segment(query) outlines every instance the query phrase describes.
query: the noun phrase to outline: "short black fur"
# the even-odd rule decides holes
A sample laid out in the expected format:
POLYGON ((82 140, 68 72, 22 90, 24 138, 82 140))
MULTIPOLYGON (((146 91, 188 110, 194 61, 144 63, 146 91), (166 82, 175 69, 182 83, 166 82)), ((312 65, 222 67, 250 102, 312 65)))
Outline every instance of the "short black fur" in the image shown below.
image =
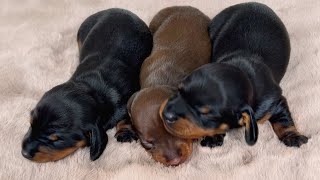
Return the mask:
POLYGON ((138 17, 134 14, 126 10, 114 8, 102 11, 92 15, 83 22, 80 27, 77 36, 79 47, 79 57, 80 63, 70 80, 49 90, 44 95, 31 113, 31 126, 28 133, 24 138, 22 154, 27 158, 32 160, 41 146, 51 150, 61 150, 75 146, 79 141, 83 141, 90 146, 90 156, 91 160, 95 160, 101 155, 105 148, 108 141, 106 131, 114 126, 121 120, 128 116, 126 106, 127 102, 131 95, 139 89, 139 78, 140 68, 143 61, 150 53, 152 48, 152 36, 146 24, 138 17), (48 138, 53 135, 56 137, 53 141, 48 138))
MULTIPOLYGON (((289 146, 299 146, 307 142, 307 137, 304 136, 297 132, 286 101, 279 84, 284 75, 289 61, 290 51, 290 46, 289 37, 285 27, 278 16, 268 6, 258 3, 243 3, 227 8, 214 17, 209 27, 209 31, 212 42, 212 59, 213 63, 206 65, 193 72, 190 76, 186 78, 180 87, 178 95, 169 100, 163 113, 163 117, 174 117, 174 119, 166 118, 167 123, 172 123, 180 118, 186 118, 204 129, 216 129, 223 124, 227 124, 229 128, 236 128, 248 124, 246 127, 246 142, 251 145, 256 142, 258 133, 256 121, 262 119, 265 115, 271 114, 269 120, 280 140, 289 146), (204 115, 198 110, 202 107, 210 108, 204 115), (246 114, 251 117, 249 122, 244 122, 246 114), (243 107, 251 107, 248 109, 244 111, 243 107), (183 102, 178 107, 177 102, 183 102), (179 110, 185 109, 180 113, 179 110)), ((207 142, 218 143, 207 137, 202 144, 206 146, 212 146, 207 142)), ((224 141, 218 138, 219 144, 224 141)))

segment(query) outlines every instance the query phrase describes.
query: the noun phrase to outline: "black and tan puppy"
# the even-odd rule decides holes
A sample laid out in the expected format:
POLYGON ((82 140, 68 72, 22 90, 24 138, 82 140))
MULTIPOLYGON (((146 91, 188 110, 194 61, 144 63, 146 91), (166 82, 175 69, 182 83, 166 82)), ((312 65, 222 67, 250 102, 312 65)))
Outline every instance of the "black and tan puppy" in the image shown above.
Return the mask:
POLYGON ((146 24, 138 17, 134 14, 128 11, 120 9, 111 9, 99 12, 89 17, 81 24, 77 37, 80 53, 80 63, 70 80, 49 90, 44 95, 36 106, 31 112, 31 126, 22 143, 22 155, 27 158, 33 161, 40 162, 55 161, 65 157, 81 147, 90 146, 90 159, 95 160, 101 155, 105 148, 108 140, 106 130, 111 128, 116 125, 119 121, 127 117, 127 112, 126 105, 128 100, 133 93, 139 89, 139 73, 142 62, 150 53, 152 48, 152 36, 146 24))
MULTIPOLYGON (((153 34, 154 46, 151 54, 144 62, 141 69, 140 80, 142 89, 131 97, 128 103, 128 109, 131 116, 131 121, 136 131, 142 145, 152 156, 156 160, 166 165, 177 165, 185 161, 191 155, 192 149, 192 141, 173 136, 166 131, 159 114, 159 109, 162 102, 166 99, 173 95, 182 79, 194 70, 202 65, 210 62, 211 48, 210 38, 207 29, 210 19, 196 8, 190 7, 183 6, 179 7, 171 7, 161 10, 152 20, 149 27, 153 34)), ((117 136, 122 135, 118 140, 123 141, 126 133, 129 140, 130 135, 135 136, 130 127, 129 123, 124 122, 122 126, 118 126, 118 131, 117 136)))
POLYGON ((173 134, 185 138, 195 138, 206 137, 200 144, 211 147, 222 145, 225 132, 229 129, 245 126, 245 137, 248 144, 253 145, 258 137, 258 128, 256 122, 269 120, 278 138, 288 146, 300 146, 307 142, 308 138, 297 131, 290 113, 288 105, 279 84, 287 68, 290 54, 290 44, 288 34, 284 25, 276 14, 268 6, 257 3, 245 3, 229 7, 217 15, 211 22, 209 29, 212 45, 212 60, 217 62, 199 68, 184 80, 179 87, 179 92, 164 103, 160 113, 164 121, 166 129, 173 134))

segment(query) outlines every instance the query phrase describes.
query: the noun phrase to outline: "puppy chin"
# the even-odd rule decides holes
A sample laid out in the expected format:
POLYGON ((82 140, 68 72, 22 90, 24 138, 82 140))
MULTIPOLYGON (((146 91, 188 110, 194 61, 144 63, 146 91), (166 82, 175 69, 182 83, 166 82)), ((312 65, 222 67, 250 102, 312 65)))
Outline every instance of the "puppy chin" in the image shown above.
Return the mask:
POLYGON ((79 141, 75 146, 67 148, 60 150, 51 149, 51 148, 44 146, 40 146, 38 150, 38 152, 36 152, 34 157, 30 159, 31 161, 39 163, 44 163, 48 162, 57 161, 62 159, 70 155, 80 148, 81 148, 85 147, 86 143, 85 141, 79 141))
POLYGON ((30 159, 35 162, 42 163, 53 161, 56 161, 62 159, 76 151, 79 148, 77 147, 73 147, 62 150, 54 150, 44 147, 40 147, 39 150, 40 151, 36 153, 33 159, 30 159))

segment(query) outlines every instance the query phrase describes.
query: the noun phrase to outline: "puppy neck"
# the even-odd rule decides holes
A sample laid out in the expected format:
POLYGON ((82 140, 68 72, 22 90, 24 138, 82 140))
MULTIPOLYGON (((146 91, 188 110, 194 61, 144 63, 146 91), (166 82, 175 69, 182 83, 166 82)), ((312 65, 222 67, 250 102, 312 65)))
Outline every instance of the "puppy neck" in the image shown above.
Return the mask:
POLYGON ((95 82, 95 80, 91 80, 93 81, 71 81, 67 83, 72 83, 76 87, 77 91, 82 91, 82 97, 86 99, 82 104, 86 103, 85 104, 86 107, 87 105, 87 109, 95 109, 99 117, 101 117, 102 124, 105 129, 108 129, 109 126, 113 126, 113 124, 115 120, 112 119, 114 114, 117 113, 121 114, 125 114, 126 108, 124 107, 119 107, 116 111, 114 106, 113 105, 114 103, 120 101, 120 99, 117 94, 115 90, 113 88, 109 88, 97 86, 94 86, 94 84, 99 82, 95 82), (121 111, 122 113, 119 112, 121 111), (111 123, 112 125, 109 124, 111 123))
POLYGON ((263 64, 262 60, 261 62, 262 57, 252 53, 243 51, 235 51, 235 52, 225 55, 218 59, 217 62, 223 64, 227 65, 233 68, 238 70, 243 76, 246 80, 245 80, 251 88, 252 92, 252 96, 250 101, 249 104, 254 105, 253 99, 256 97, 256 90, 255 86, 256 76, 257 70, 260 66, 257 68, 257 64, 263 64))

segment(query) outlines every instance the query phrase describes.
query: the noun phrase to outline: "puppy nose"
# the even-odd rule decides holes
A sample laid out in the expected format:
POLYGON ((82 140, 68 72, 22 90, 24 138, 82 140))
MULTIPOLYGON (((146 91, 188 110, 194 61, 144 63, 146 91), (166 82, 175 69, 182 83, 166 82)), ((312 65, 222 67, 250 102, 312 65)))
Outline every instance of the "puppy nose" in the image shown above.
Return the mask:
POLYGON ((170 112, 164 112, 164 116, 166 121, 170 123, 171 123, 175 122, 178 118, 177 117, 174 113, 170 112))
POLYGON ((24 157, 28 159, 32 159, 33 157, 30 152, 29 152, 25 150, 23 148, 21 152, 23 156, 24 157))
POLYGON ((23 140, 22 144, 22 148, 21 152, 22 156, 26 158, 32 160, 30 159, 34 158, 35 152, 37 145, 37 144, 31 141, 31 140, 27 138, 23 140))
POLYGON ((176 157, 168 161, 168 164, 171 166, 176 166, 180 164, 182 159, 180 157, 176 157))

